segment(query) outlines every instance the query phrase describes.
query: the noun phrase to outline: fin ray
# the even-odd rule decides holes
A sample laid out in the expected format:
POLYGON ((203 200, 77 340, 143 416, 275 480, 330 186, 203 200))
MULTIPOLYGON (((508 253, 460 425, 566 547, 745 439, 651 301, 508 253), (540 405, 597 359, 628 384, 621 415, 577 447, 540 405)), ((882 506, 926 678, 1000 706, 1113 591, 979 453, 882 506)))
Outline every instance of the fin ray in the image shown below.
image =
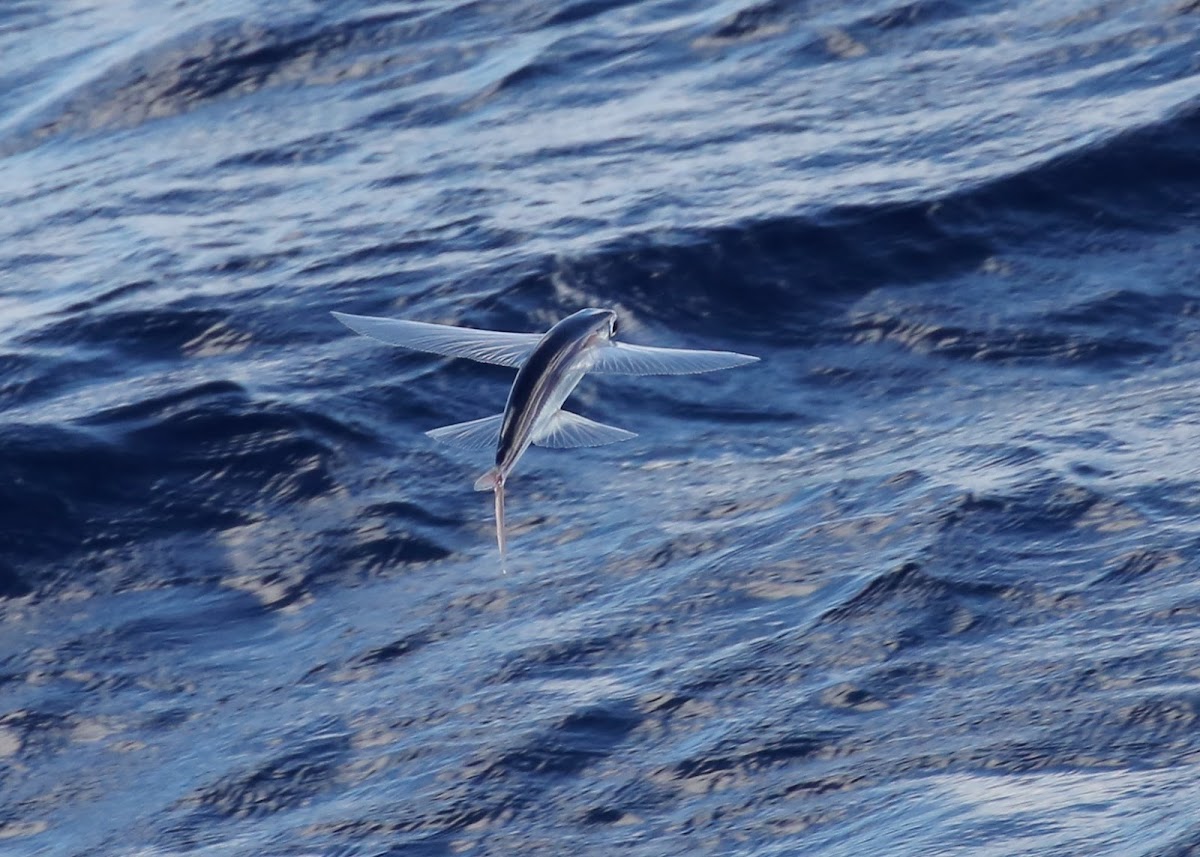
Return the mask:
POLYGON ((576 414, 561 409, 550 420, 545 430, 533 439, 534 444, 544 447, 561 449, 600 446, 631 439, 637 436, 634 432, 596 422, 576 414))
POLYGON ((522 365, 541 339, 543 335, 463 328, 447 325, 333 312, 333 316, 340 322, 356 332, 388 344, 449 357, 458 357, 516 368, 522 365))
POLYGON ((643 346, 612 342, 595 350, 595 361, 589 371, 601 374, 651 375, 664 374, 691 374, 709 372, 757 362, 760 358, 734 352, 681 349, 643 346))
POLYGON ((498 443, 503 414, 498 414, 484 418, 445 426, 425 432, 427 435, 435 440, 460 449, 471 450, 494 449, 498 443))

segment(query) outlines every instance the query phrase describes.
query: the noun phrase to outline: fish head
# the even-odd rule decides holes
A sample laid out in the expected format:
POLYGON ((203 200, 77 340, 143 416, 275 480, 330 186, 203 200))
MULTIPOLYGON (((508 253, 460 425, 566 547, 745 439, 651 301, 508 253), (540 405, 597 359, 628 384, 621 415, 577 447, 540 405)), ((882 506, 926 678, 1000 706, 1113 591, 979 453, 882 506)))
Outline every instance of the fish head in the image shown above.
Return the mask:
POLYGON ((615 338, 618 326, 617 315, 615 311, 603 308, 585 308, 568 317, 585 328, 587 338, 605 341, 615 338))

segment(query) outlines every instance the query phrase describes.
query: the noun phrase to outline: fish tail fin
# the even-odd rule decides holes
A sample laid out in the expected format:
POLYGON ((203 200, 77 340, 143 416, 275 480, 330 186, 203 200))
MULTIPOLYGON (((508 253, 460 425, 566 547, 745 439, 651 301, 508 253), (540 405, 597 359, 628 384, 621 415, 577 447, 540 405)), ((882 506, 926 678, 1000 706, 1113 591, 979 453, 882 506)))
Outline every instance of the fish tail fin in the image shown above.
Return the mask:
POLYGON ((492 468, 477 480, 474 486, 476 491, 485 491, 490 490, 494 491, 497 541, 501 558, 503 559, 506 550, 504 507, 504 491, 505 479, 503 473, 497 468, 492 468))
POLYGON ((501 478, 496 481, 494 494, 498 549, 502 563, 504 558, 506 549, 505 538, 504 497, 504 480, 501 478))

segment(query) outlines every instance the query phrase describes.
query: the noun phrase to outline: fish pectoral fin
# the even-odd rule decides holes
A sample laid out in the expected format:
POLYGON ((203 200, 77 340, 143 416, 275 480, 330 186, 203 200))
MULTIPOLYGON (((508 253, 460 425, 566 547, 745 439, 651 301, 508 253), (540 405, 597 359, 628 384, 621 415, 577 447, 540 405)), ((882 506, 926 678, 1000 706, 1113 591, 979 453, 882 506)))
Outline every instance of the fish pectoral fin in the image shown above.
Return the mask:
POLYGON ((497 446, 503 418, 503 413, 484 418, 450 425, 427 431, 427 435, 435 440, 457 448, 470 450, 493 449, 497 446))
POLYGON ((450 357, 458 357, 516 368, 520 367, 541 340, 542 335, 463 328, 447 325, 333 312, 334 318, 356 332, 388 344, 450 357))
POLYGON ((655 375, 692 374, 709 372, 757 362, 760 358, 733 352, 680 349, 632 345, 624 343, 611 342, 595 350, 593 364, 589 371, 598 374, 655 375))
POLYGON ((550 420, 546 430, 532 440, 535 444, 543 447, 564 449, 568 448, 600 446, 631 439, 637 436, 635 433, 619 428, 599 423, 565 410, 560 410, 550 420))

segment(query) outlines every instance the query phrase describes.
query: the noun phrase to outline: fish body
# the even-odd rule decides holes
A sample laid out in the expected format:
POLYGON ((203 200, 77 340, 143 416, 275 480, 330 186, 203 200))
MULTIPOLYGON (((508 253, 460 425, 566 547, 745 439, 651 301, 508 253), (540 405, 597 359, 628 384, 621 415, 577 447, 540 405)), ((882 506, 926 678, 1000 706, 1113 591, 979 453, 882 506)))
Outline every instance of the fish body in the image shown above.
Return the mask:
POLYGON ((604 445, 637 437, 635 433, 598 423, 563 409, 564 403, 584 376, 590 372, 613 374, 692 374, 757 362, 757 357, 728 352, 634 346, 616 342, 617 314, 609 309, 587 307, 561 320, 543 335, 467 329, 445 325, 333 313, 338 320, 355 331, 387 343, 446 356, 461 357, 518 368, 503 413, 426 432, 437 441, 468 449, 494 449, 496 464, 475 483, 476 490, 494 491, 498 546, 502 557, 505 551, 504 501, 506 479, 531 444, 560 448, 604 445))
POLYGON ((605 309, 584 309, 560 321, 547 332, 519 370, 512 386, 505 409, 499 436, 495 463, 497 470, 507 474, 532 442, 546 433, 548 426, 590 367, 592 350, 602 342, 607 342, 615 330, 616 313, 605 309))
POLYGON ((502 556, 505 551, 504 498, 506 478, 535 439, 545 436, 551 422, 590 367, 591 350, 601 341, 607 341, 616 330, 616 313, 603 309, 584 309, 558 322, 545 334, 518 371, 503 413, 495 455, 495 466, 475 483, 476 490, 493 490, 495 494, 495 510, 498 546, 502 556))

